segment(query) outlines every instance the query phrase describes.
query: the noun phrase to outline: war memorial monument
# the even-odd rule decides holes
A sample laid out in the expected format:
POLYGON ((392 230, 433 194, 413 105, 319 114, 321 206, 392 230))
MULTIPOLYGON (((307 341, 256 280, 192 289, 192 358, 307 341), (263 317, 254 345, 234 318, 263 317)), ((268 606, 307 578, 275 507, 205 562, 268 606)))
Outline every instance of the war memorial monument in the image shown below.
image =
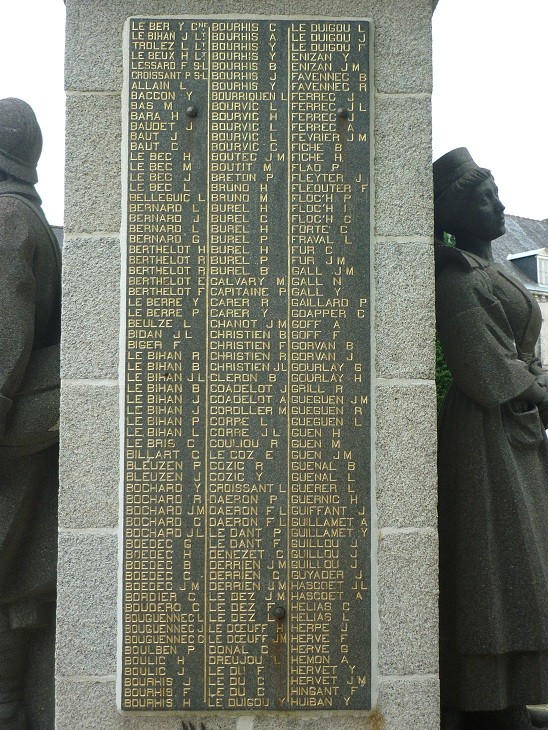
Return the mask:
POLYGON ((67 0, 67 156, 61 357, 61 419, 55 728, 206 728, 210 730, 305 729, 321 723, 327 730, 439 728, 436 513, 433 258, 430 135, 430 0, 370 0, 339 8, 305 1, 247 7, 239 3, 67 0))

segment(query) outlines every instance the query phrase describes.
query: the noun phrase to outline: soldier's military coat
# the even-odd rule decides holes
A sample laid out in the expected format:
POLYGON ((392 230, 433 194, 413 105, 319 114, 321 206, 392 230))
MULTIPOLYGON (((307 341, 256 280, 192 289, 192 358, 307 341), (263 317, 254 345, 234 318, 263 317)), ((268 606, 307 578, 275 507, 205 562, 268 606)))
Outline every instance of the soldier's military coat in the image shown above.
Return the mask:
POLYGON ((56 560, 56 518, 57 504, 60 305, 60 248, 41 211, 40 199, 32 185, 11 180, 0 182, 0 602, 2 609, 0 620, 14 628, 39 626, 41 621, 41 603, 54 597, 56 560))

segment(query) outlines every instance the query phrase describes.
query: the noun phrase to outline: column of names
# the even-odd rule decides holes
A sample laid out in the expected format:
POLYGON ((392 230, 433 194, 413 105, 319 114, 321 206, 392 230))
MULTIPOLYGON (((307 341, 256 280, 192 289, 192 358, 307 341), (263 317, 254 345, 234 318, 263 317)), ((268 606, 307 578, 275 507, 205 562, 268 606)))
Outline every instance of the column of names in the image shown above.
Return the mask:
POLYGON ((369 695, 369 439, 368 58, 367 22, 233 19, 141 18, 128 21, 127 202, 122 696, 123 710, 271 709, 354 709, 367 707, 369 695))
POLYGON ((259 82, 258 23, 222 22, 211 24, 209 41, 210 51, 209 112, 211 116, 209 139, 209 175, 208 298, 207 337, 209 372, 206 445, 208 462, 207 485, 207 585, 208 619, 206 636, 208 705, 214 706, 268 708, 265 687, 263 648, 268 640, 266 618, 260 597, 265 560, 265 550, 258 498, 273 491, 264 474, 264 447, 259 438, 260 422, 272 415, 272 385, 267 381, 270 368, 270 333, 265 327, 269 290, 265 280, 267 273, 258 261, 259 246, 252 227, 254 194, 259 143, 259 101, 255 100, 259 82))

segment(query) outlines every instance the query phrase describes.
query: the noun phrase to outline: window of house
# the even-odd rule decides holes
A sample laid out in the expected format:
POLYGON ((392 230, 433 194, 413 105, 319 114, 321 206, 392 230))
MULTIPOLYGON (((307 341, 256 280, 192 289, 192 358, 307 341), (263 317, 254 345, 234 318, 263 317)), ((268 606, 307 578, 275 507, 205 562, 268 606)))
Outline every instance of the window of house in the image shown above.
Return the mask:
POLYGON ((538 276, 538 283, 548 285, 548 257, 543 257, 537 256, 538 276))

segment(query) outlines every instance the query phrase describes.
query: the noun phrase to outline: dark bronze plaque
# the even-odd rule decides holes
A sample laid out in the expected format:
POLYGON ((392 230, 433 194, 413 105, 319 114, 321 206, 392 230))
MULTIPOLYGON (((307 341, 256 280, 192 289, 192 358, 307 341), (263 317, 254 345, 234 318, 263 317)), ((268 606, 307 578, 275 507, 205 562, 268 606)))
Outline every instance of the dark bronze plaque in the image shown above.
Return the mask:
POLYGON ((360 709, 370 707, 370 522, 369 99, 369 22, 344 20, 142 18, 129 20, 126 73, 127 119, 125 404, 121 704, 124 710, 259 710, 360 709))

